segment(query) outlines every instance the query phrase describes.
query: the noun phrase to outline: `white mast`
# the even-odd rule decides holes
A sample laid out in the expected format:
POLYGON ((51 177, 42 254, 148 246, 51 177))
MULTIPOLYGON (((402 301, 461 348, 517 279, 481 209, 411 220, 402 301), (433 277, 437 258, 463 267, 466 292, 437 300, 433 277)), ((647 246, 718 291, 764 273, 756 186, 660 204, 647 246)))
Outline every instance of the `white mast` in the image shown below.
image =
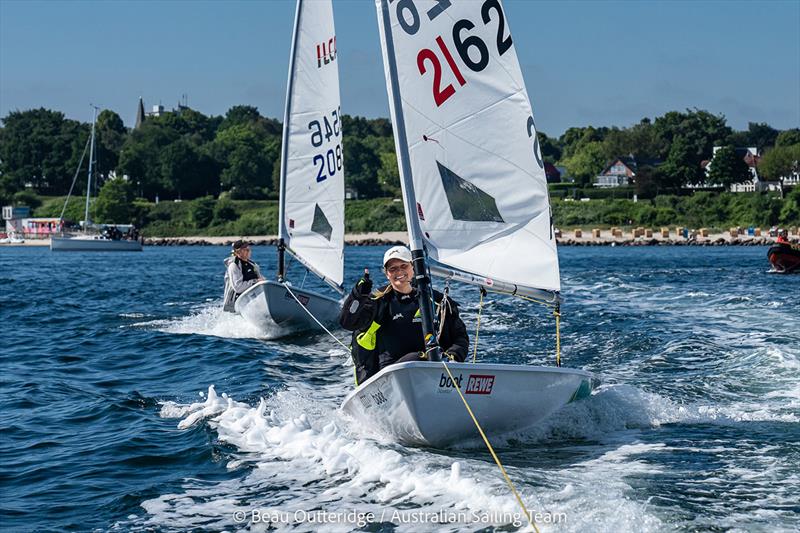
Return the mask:
POLYGON ((288 76, 286 98, 282 136, 280 181, 279 190, 279 209, 278 280, 282 282, 285 274, 285 245, 288 235, 285 224, 286 178, 288 162, 289 138, 291 108, 294 78, 294 72, 296 53, 296 46, 299 33, 300 18, 302 10, 301 8, 303 0, 298 0, 296 5, 295 24, 293 30, 288 76))
POLYGON ((89 216, 89 208, 94 161, 95 143, 95 130, 98 107, 91 104, 90 105, 94 108, 90 142, 90 155, 88 171, 85 208, 84 225, 84 232, 86 232, 90 223, 89 216))
MULTIPOLYGON (((423 332, 426 342, 430 339, 435 347, 437 341, 434 327, 432 301, 432 291, 426 267, 421 230, 415 209, 416 203, 411 171, 410 156, 408 150, 405 122, 400 94, 397 65, 391 26, 388 0, 380 0, 380 29, 384 45, 383 54, 389 82, 387 86, 391 113, 393 119, 396 150, 399 161, 399 171, 408 231, 416 282, 419 290, 419 303, 422 321, 423 332)), ((428 354, 431 361, 438 361, 441 357, 438 349, 433 349, 428 354)))

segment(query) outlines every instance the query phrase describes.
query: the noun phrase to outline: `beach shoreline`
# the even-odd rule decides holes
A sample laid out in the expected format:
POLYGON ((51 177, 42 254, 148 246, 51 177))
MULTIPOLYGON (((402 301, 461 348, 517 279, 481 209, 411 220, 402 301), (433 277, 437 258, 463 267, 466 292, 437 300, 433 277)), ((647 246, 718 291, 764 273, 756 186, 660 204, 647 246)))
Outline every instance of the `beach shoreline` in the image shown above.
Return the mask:
MULTIPOLYGON (((556 238, 558 246, 686 246, 768 246, 776 243, 776 238, 765 235, 750 235, 731 231, 724 233, 692 233, 685 237, 673 231, 666 234, 648 231, 617 231, 614 235, 611 230, 597 230, 591 231, 573 230, 568 233, 563 232, 556 238)), ((152 237, 144 239, 144 246, 229 246, 235 241, 240 239, 249 241, 255 246, 275 246, 278 239, 276 235, 258 235, 254 236, 197 236, 175 237, 152 237)), ((345 244, 360 246, 408 244, 408 234, 404 232, 370 232, 345 234, 345 244)), ((42 239, 26 239, 24 243, 5 243, 0 246, 49 246, 50 238, 42 239)), ((792 235, 789 240, 795 243, 800 242, 797 236, 792 235)))

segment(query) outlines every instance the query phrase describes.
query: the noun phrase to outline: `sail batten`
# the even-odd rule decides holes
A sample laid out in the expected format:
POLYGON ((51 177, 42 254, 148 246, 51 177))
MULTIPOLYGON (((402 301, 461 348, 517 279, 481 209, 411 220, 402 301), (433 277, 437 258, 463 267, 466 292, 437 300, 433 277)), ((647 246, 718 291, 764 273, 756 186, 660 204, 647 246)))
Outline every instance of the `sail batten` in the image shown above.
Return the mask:
POLYGON ((411 241, 420 239, 431 259, 454 270, 549 294, 560 292, 558 257, 551 222, 548 189, 531 106, 501 1, 441 2, 432 7, 425 2, 376 0, 389 98, 399 104, 391 107, 411 241))
POLYGON ((281 193, 279 219, 279 234, 285 245, 307 268, 340 291, 343 281, 344 214, 344 174, 338 64, 332 4, 330 0, 298 1, 291 55, 284 124, 281 164, 281 193))

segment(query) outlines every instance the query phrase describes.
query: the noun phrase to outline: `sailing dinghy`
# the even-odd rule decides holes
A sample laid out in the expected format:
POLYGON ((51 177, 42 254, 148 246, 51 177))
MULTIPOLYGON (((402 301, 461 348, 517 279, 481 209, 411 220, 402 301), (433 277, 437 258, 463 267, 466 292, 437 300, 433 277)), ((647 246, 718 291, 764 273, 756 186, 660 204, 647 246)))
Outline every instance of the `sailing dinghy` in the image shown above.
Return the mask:
POLYGON ((344 206, 344 185, 341 116, 338 66, 332 4, 331 0, 297 1, 290 61, 282 143, 279 214, 278 280, 259 282, 240 295, 235 304, 235 311, 260 327, 272 322, 288 331, 295 332, 318 327, 317 322, 328 325, 336 323, 340 307, 340 300, 312 291, 294 287, 287 281, 285 255, 286 250, 300 263, 341 295, 343 291, 344 206))
MULTIPOLYGON (((558 309, 560 302, 560 275, 545 174, 529 100, 501 1, 437 2, 376 0, 383 56, 413 262, 420 295, 420 307, 425 337, 436 341, 428 273, 533 300, 558 309)), ((493 436, 535 425, 568 403, 591 394, 592 374, 579 369, 537 366, 479 363, 443 363, 434 343, 429 340, 429 361, 404 363, 388 366, 357 387, 344 401, 341 409, 364 424, 375 428, 402 444, 441 446, 479 436, 457 390, 461 391, 484 430, 493 436)))

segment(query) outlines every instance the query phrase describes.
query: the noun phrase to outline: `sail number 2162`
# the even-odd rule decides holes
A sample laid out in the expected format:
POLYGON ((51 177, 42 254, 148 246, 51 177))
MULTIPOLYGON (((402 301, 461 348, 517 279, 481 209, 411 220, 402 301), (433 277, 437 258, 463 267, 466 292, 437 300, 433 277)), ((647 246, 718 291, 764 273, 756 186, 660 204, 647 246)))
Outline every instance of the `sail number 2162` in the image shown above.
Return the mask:
POLYGON ((321 120, 314 120, 309 123, 308 128, 311 133, 311 144, 316 148, 322 148, 323 152, 313 155, 313 162, 316 172, 316 182, 321 182, 335 175, 337 171, 341 171, 343 164, 342 148, 340 143, 341 135, 340 120, 341 112, 339 108, 330 113, 330 121, 328 115, 324 115, 321 120), (331 144, 331 148, 324 149, 331 144))
MULTIPOLYGON (((467 82, 442 35, 435 37, 436 49, 424 48, 419 51, 416 58, 419 73, 424 77, 432 68, 432 94, 437 107, 442 105, 457 92, 452 83, 442 86, 443 68, 440 53, 459 85, 464 86, 467 82)), ((470 33, 477 25, 469 19, 462 19, 454 22, 451 29, 452 45, 462 64, 474 72, 481 72, 488 66, 490 59, 489 47, 485 41, 478 36, 470 33)), ((480 18, 484 26, 496 25, 495 47, 499 56, 505 54, 513 45, 512 38, 506 27, 505 15, 499 0, 485 0, 480 8, 480 18)), ((419 30, 422 20, 414 0, 388 0, 395 5, 398 22, 403 31, 409 35, 415 35, 419 30)), ((434 5, 425 13, 431 22, 451 6, 451 0, 435 0, 434 5)))

